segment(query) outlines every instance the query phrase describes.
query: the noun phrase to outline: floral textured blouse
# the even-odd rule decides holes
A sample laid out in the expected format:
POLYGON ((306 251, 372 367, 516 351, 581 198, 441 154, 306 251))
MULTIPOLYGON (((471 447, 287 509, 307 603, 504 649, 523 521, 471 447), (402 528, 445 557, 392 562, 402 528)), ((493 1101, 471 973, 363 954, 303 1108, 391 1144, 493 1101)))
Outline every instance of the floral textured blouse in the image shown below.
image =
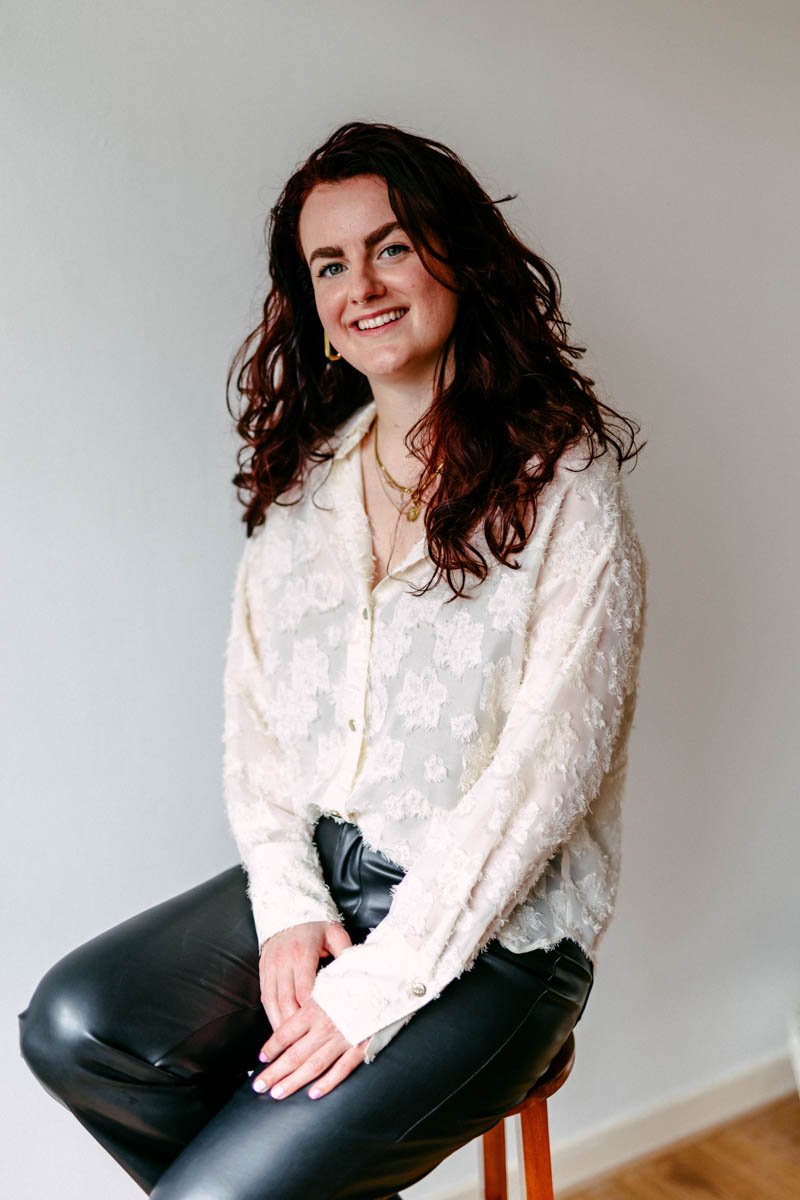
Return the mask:
POLYGON ((312 832, 322 813, 356 823, 365 842, 405 870, 384 920, 317 973, 312 996, 353 1046, 368 1037, 365 1059, 369 1063, 413 1015, 472 964, 493 937, 514 953, 551 946, 566 936, 575 939, 592 959, 613 913, 620 863, 620 812, 644 631, 646 564, 616 458, 610 450, 587 466, 586 442, 565 451, 539 498, 536 524, 515 569, 494 559, 481 532, 471 537, 491 568, 484 582, 467 575, 467 596, 455 598, 445 578, 422 597, 410 593, 434 572, 424 534, 402 562, 375 586, 372 540, 364 504, 359 445, 376 412, 372 400, 347 419, 332 442, 333 460, 311 466, 306 482, 281 501, 302 497, 297 505, 273 504, 245 547, 237 573, 225 663, 224 789, 228 817, 245 870, 258 940, 303 921, 342 921, 322 874, 312 832))

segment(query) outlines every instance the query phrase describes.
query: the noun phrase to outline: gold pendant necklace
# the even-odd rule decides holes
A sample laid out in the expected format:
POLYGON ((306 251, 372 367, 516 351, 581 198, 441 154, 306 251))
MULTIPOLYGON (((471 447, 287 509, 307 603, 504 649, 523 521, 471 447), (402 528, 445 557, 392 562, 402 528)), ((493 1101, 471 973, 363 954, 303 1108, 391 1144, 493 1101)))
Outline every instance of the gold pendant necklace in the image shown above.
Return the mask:
POLYGON ((400 515, 405 515, 408 521, 412 521, 416 520, 419 514, 419 507, 414 504, 413 499, 410 506, 407 507, 407 501, 401 501, 399 505, 395 498, 390 492, 383 474, 379 473, 379 478, 382 489, 392 505, 395 507, 400 515))
MULTIPOLYGON (((374 436, 374 448, 376 461, 381 473, 381 478, 386 480, 390 486, 405 496, 410 496, 410 501, 403 500, 399 505, 391 496, 384 485, 384 490, 389 498, 400 513, 405 515, 408 521, 415 521, 419 516, 422 506, 422 497, 418 488, 410 488, 400 484, 392 478, 380 459, 378 448, 377 431, 377 420, 376 418, 374 436)), ((441 461, 436 468, 435 474, 439 475, 444 467, 441 461)))

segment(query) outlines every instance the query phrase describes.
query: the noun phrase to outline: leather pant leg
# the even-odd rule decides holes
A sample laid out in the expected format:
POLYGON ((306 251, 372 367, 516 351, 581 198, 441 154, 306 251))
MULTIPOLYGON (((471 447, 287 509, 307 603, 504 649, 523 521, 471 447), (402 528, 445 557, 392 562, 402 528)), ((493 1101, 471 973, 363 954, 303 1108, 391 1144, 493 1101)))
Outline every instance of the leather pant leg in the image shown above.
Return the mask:
POLYGON ((243 870, 237 865, 197 887, 137 915, 72 951, 45 974, 19 1021, 22 1056, 49 1093, 64 1105, 147 1193, 167 1167, 231 1096, 247 1074, 271 1029, 260 1003, 256 938, 243 870))
MULTIPOLYGON (((23 1020, 23 1052, 41 1079, 147 1191, 158 1178, 155 1200, 307 1200, 384 1200, 429 1173, 447 1155, 490 1126, 540 1076, 581 1015, 592 986, 591 964, 578 946, 567 939, 551 950, 514 955, 493 941, 473 966, 414 1016, 372 1063, 362 1064, 327 1096, 312 1102, 305 1088, 280 1101, 253 1093, 247 1076, 270 1029, 258 1002, 257 947, 241 870, 237 868, 128 922, 70 955, 44 978, 23 1020)), ((401 869, 362 844, 357 827, 323 817, 316 838, 322 867, 353 941, 361 941, 389 909, 391 885, 402 877, 401 869)))

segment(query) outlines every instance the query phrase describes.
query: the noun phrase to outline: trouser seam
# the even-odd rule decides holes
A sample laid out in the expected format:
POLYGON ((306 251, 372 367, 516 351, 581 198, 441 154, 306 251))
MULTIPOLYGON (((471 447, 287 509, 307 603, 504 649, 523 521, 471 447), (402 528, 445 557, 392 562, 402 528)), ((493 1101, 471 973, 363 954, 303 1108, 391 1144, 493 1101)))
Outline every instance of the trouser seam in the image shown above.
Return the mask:
MULTIPOLYGON (((482 1070, 492 1061, 516 1034, 535 1009, 540 1000, 548 993, 547 985, 553 977, 556 968, 561 957, 560 952, 553 965, 544 989, 500 1046, 472 1072, 468 1078, 464 1080, 437 1104, 428 1110, 418 1118, 401 1134, 393 1140, 392 1145, 403 1142, 415 1128, 445 1104, 462 1089, 482 1070)), ((355 1165, 347 1177, 339 1182, 334 1196, 345 1198, 347 1193, 341 1190, 347 1187, 358 1170, 362 1171, 369 1164, 363 1159, 355 1165)), ((370 1157, 370 1162, 379 1157, 382 1151, 381 1147, 376 1147, 374 1153, 370 1157)))
POLYGON ((559 953, 553 964, 551 971, 543 990, 507 1037, 473 1072, 438 1103, 417 1119, 405 1132, 395 1139, 394 1144, 401 1142, 420 1124, 450 1100, 471 1082, 473 1078, 489 1064, 505 1047, 529 1018, 539 1003, 550 991, 549 986, 562 955, 559 953))

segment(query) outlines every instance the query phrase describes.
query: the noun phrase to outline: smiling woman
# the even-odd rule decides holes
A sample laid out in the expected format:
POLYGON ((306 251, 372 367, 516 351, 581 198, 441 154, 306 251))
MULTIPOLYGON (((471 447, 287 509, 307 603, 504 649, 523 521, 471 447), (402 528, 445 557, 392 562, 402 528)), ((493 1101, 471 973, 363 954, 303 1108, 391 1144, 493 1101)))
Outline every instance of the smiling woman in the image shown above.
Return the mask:
POLYGON ((23 1053, 34 1072, 141 1186, 159 1200, 387 1200, 497 1121, 545 1071, 585 1010, 599 944, 612 916, 619 875, 620 813, 644 632, 646 566, 620 469, 634 455, 632 423, 601 404, 575 366, 554 270, 517 239, 470 171, 447 146, 388 125, 353 121, 336 130, 289 179, 269 218, 270 287, 261 321, 236 354, 229 375, 244 403, 234 419, 243 444, 233 481, 242 496, 247 537, 234 584, 225 666, 224 793, 241 864, 76 949, 48 972, 21 1018, 23 1053), (632 433, 627 451, 613 438, 611 417, 632 433))
POLYGON ((306 198, 300 218, 299 237, 311 271, 317 312, 332 345, 369 381, 373 396, 383 377, 391 378, 392 385, 418 389, 421 397, 429 399, 438 353, 454 327, 459 301, 452 281, 446 287, 430 273, 409 237, 404 233, 392 210, 386 183, 381 177, 365 175, 333 183, 317 185, 306 198))

